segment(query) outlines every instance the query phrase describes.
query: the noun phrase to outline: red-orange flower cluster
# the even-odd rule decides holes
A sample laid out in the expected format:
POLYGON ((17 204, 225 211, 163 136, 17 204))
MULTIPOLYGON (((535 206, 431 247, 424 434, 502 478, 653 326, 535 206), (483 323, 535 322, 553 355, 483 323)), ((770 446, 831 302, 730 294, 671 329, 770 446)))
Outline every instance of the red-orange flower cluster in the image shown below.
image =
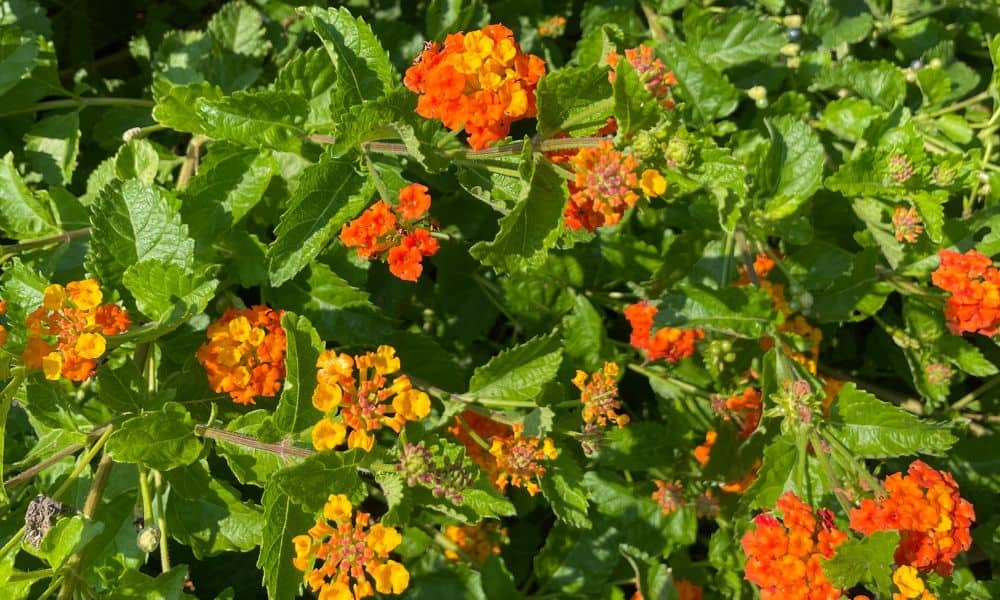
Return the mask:
POLYGON ((420 184, 410 183, 399 192, 399 203, 394 207, 382 199, 371 206, 356 219, 343 226, 339 237, 347 247, 355 248, 359 257, 368 259, 386 257, 391 273, 398 278, 409 281, 417 281, 423 270, 422 259, 434 255, 439 249, 438 241, 432 237, 429 230, 422 226, 431 204, 431 198, 427 191, 427 187, 420 184))
POLYGON ((754 388, 747 388, 742 394, 732 396, 726 399, 713 400, 713 404, 718 412, 722 414, 723 418, 728 421, 733 421, 740 426, 740 436, 745 440, 757 429, 763 413, 763 406, 760 392, 754 388))
POLYGON ((836 547, 847 539, 846 534, 835 527, 832 514, 824 509, 817 512, 818 520, 811 509, 792 492, 787 492, 778 499, 776 507, 782 514, 781 520, 768 513, 763 513, 754 518, 755 529, 747 532, 742 539, 742 546, 747 558, 745 569, 746 579, 759 586, 762 600, 837 600, 841 594, 826 578, 821 560, 832 558, 836 547))
POLYGON ((961 497, 956 482, 949 473, 937 471, 919 460, 911 464, 906 475, 895 473, 886 478, 884 485, 887 494, 885 498, 863 500, 858 508, 851 510, 850 527, 866 535, 876 531, 897 530, 902 536, 895 554, 896 564, 912 566, 924 572, 933 570, 942 575, 949 575, 953 569, 953 559, 971 546, 970 526, 975 519, 974 507, 961 497))
MULTIPOLYGON (((635 70, 640 80, 652 96, 661 100, 664 107, 669 108, 673 106, 673 102, 666 98, 672 86, 676 85, 677 81, 673 73, 655 56, 652 48, 646 45, 625 50, 625 57, 628 62, 635 70)), ((617 52, 613 51, 606 56, 607 63, 614 69, 622 57, 617 52)), ((615 71, 610 71, 609 80, 613 83, 615 79, 615 71)))
POLYGON ((695 345, 697 341, 704 338, 704 332, 700 329, 677 329, 669 327, 663 327, 653 332, 652 328, 657 308, 643 301, 625 308, 624 314, 631 326, 630 342, 632 346, 645 351, 648 360, 652 361, 663 358, 672 363, 691 356, 695 350, 695 345))
POLYGON ((446 36, 443 47, 436 42, 427 43, 424 50, 405 74, 404 85, 419 95, 416 112, 427 119, 440 119, 447 128, 454 130, 465 128, 470 146, 477 150, 507 136, 514 121, 535 116, 537 112, 535 90, 538 81, 545 73, 545 63, 538 56, 523 53, 514 38, 513 31, 497 23, 469 33, 457 33, 446 36))
POLYGON ((127 330, 130 320, 125 310, 114 304, 101 304, 103 297, 98 281, 91 279, 71 282, 64 287, 58 284, 53 284, 44 289, 43 304, 26 318, 28 337, 22 357, 25 367, 32 369, 42 368, 46 379, 55 380, 64 377, 73 381, 84 381, 93 375, 97 365, 97 361, 106 351, 106 336, 120 334, 127 330))
POLYGON ((989 336, 996 336, 1000 322, 1000 270, 994 267, 990 258, 972 249, 963 254, 947 249, 939 251, 940 265, 932 274, 932 282, 938 287, 950 293, 944 311, 948 326, 952 333, 959 335, 965 332, 974 332, 989 336))
POLYGON ((466 454, 494 480, 496 479, 498 472, 496 460, 489 453, 489 441, 495 438, 508 437, 514 435, 509 425, 495 421, 475 411, 465 410, 459 415, 455 417, 455 424, 447 430, 465 447, 466 454))
POLYGON ((216 393, 228 393, 237 404, 255 404, 255 396, 270 397, 277 394, 285 376, 286 334, 280 323, 285 311, 276 311, 266 306, 259 305, 243 310, 228 309, 219 320, 208 327, 208 341, 197 350, 196 358, 207 372, 210 386, 216 393))
POLYGON ((639 188, 639 179, 635 172, 638 167, 637 159, 614 149, 611 141, 605 141, 595 148, 581 148, 571 160, 575 173, 574 180, 568 183, 570 197, 564 212, 566 226, 573 230, 586 229, 594 232, 598 227, 617 224, 626 210, 637 202, 639 197, 635 190, 639 188))

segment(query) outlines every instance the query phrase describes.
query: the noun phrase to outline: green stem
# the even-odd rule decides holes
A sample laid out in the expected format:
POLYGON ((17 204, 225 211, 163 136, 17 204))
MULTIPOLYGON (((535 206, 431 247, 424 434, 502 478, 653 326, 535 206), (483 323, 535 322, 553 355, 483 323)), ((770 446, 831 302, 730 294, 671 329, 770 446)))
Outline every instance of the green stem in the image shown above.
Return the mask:
POLYGON ((7 581, 12 582, 23 582, 34 581, 50 577, 54 574, 54 570, 50 568, 20 573, 13 573, 8 577, 7 581))
POLYGON ((162 477, 158 470, 153 472, 155 484, 158 505, 157 526, 160 532, 160 542, 159 546, 161 563, 161 571, 166 572, 170 570, 171 565, 168 548, 168 533, 167 522, 165 517, 166 501, 166 496, 162 477))
POLYGON ((705 399, 711 399, 711 394, 706 391, 691 384, 683 381, 648 369, 642 366, 635 364, 629 364, 628 368, 633 371, 650 378, 657 378, 684 391, 705 399))
POLYGON ((79 460, 67 478, 55 492, 51 497, 57 500, 70 489, 74 482, 80 475, 93 459, 101 450, 115 428, 109 424, 98 439, 79 460))
POLYGON ((48 588, 40 595, 39 595, 37 600, 45 600, 51 596, 60 588, 62 584, 64 579, 64 575, 58 575, 53 579, 48 588))
POLYGON ((983 100, 987 99, 990 95, 988 91, 985 91, 962 101, 932 112, 918 114, 914 116, 914 120, 922 120, 932 118, 960 110, 978 103, 983 100))
POLYGON ((814 453, 832 486, 834 495, 843 510, 845 515, 849 515, 850 509, 848 503, 842 495, 843 491, 843 484, 837 476, 829 461, 827 454, 823 449, 824 444, 822 438, 813 431, 809 438, 814 450, 814 453))
POLYGON ((25 528, 23 525, 11 538, 3 547, 0 547, 0 557, 5 557, 11 550, 19 545, 25 532, 25 528))
POLYGON ((958 400, 952 405, 952 409, 958 411, 974 402, 984 393, 992 389, 1000 384, 1000 375, 998 375, 993 377, 971 392, 970 392, 958 400))
POLYGON ((723 256, 723 267, 720 279, 720 287, 727 286, 731 278, 732 269, 735 247, 735 232, 727 232, 723 256))
POLYGON ((651 36, 655 39, 662 42, 667 40, 667 36, 666 33, 659 22, 659 15, 656 10, 647 3, 641 3, 641 8, 646 19, 650 30, 651 36))
POLYGON ((132 140, 145 138, 154 133, 161 131, 166 130, 166 126, 159 124, 154 124, 143 127, 137 127, 126 130, 122 135, 123 141, 127 142, 132 140))
POLYGON ((294 446, 284 443, 272 444, 259 441, 256 437, 198 424, 194 426, 194 433, 201 437, 238 445, 271 453, 285 459, 293 457, 307 458, 317 453, 313 450, 294 446))
POLYGON ((490 445, 469 426, 461 416, 455 416, 461 426, 476 443, 484 449, 488 451, 490 450, 490 445))
POLYGON ((9 257, 25 251, 58 243, 70 242, 74 239, 91 235, 91 227, 85 227, 79 229, 66 231, 56 235, 22 241, 14 244, 4 245, 0 246, 0 262, 4 262, 9 257))
POLYGON ((98 97, 90 98, 71 98, 56 100, 44 101, 25 107, 6 112, 0 113, 0 117, 4 117, 49 110, 57 110, 71 108, 102 107, 131 107, 152 108, 156 104, 151 100, 128 98, 98 97))
MULTIPOLYGON (((517 142, 479 150, 453 150, 444 152, 447 156, 453 159, 476 160, 507 157, 520 155, 524 147, 523 142, 517 142)), ((603 142, 608 141, 604 136, 603 137, 557 138, 539 141, 532 144, 532 151, 538 153, 577 149, 591 147, 598 147, 603 142)), ((383 154, 408 155, 409 151, 403 143, 371 141, 362 144, 362 150, 383 154)), ((309 140, 327 144, 327 140, 312 135, 309 140)))

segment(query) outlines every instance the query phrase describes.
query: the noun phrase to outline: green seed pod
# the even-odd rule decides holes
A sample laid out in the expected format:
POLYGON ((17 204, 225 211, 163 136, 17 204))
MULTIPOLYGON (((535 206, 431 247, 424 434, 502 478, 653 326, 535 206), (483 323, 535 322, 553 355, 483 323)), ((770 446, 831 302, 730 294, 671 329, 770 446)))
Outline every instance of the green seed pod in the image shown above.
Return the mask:
POLYGON ((665 152, 665 157, 669 165, 674 166, 683 166, 687 164, 690 159, 690 147, 687 141, 676 136, 670 139, 665 152))
POLYGON ((639 131, 635 136, 633 142, 633 150, 635 155, 641 159, 648 160, 655 156, 660 145, 657 141, 655 135, 648 131, 639 131))

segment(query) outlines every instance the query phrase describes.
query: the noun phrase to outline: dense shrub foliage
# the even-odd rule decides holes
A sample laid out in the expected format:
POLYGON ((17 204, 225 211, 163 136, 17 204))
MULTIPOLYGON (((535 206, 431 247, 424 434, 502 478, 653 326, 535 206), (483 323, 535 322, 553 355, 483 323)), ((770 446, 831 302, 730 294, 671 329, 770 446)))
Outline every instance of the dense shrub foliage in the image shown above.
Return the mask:
POLYGON ((994 0, 752 0, 740 2, 656 0, 359 0, 331 8, 272 1, 98 2, 0 1, 0 510, 0 587, 3 598, 360 598, 855 599, 991 598, 1000 594, 1000 464, 997 460, 1000 256, 1000 9, 994 0))

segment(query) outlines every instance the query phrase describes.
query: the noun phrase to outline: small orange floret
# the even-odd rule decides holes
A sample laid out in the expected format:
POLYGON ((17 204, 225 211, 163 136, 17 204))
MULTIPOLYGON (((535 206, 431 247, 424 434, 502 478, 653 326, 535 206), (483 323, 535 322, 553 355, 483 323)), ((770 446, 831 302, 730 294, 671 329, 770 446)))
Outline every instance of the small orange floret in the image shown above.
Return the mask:
POLYGON ((243 310, 230 309, 207 329, 208 341, 197 350, 196 357, 207 373, 210 387, 217 393, 228 393, 237 404, 255 404, 255 396, 270 397, 276 395, 285 376, 286 333, 280 324, 284 311, 275 311, 266 306, 254 306, 243 310))
POLYGON ((631 305, 625 309, 624 313, 632 328, 630 339, 631 345, 645 351, 649 361, 665 359, 669 362, 674 363, 693 354, 695 350, 695 345, 697 341, 704 338, 704 332, 700 329, 677 329, 669 327, 664 327, 653 332, 652 328, 657 309, 644 301, 631 305))
POLYGON ((514 38, 511 30, 501 25, 490 25, 480 30, 448 35, 443 45, 430 41, 405 74, 404 85, 419 95, 416 112, 427 119, 440 119, 445 127, 453 130, 466 129, 470 146, 477 150, 507 136, 514 121, 535 116, 537 112, 535 90, 538 81, 545 73, 545 62, 537 56, 523 53, 514 38))

